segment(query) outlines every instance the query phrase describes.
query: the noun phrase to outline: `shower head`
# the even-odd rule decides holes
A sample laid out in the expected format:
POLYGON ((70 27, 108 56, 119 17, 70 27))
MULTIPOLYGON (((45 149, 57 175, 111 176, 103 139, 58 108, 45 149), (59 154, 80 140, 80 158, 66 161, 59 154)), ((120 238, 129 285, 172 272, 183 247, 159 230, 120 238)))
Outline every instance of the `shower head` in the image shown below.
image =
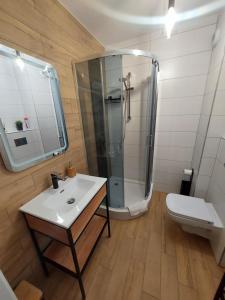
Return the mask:
POLYGON ((126 91, 128 87, 127 86, 127 82, 126 84, 127 79, 128 78, 124 77, 123 76, 122 81, 124 84, 126 91))
POLYGON ((123 83, 124 82, 130 79, 131 77, 131 72, 128 72, 127 76, 122 78, 123 83))
POLYGON ((123 81, 126 90, 129 89, 130 84, 131 72, 128 72, 127 76, 122 78, 122 83, 123 81))

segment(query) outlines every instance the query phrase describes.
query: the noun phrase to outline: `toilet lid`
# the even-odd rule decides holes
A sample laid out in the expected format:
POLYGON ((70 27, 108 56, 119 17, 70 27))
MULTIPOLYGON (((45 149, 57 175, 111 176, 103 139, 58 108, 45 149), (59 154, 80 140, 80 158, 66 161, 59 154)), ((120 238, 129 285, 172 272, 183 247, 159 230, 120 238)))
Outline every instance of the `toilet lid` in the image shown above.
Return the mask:
POLYGON ((177 215, 185 218, 186 217, 205 222, 214 224, 213 219, 213 218, 209 211, 209 210, 204 200, 204 199, 187 196, 176 194, 168 194, 166 200, 167 207, 170 212, 177 215))

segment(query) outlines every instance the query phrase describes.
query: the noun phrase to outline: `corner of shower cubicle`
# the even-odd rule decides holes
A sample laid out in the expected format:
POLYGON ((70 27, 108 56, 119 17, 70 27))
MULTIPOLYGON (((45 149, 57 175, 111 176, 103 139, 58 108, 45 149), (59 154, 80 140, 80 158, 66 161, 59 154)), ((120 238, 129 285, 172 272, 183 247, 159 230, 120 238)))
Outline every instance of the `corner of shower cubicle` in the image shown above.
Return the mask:
POLYGON ((127 219, 138 216, 148 209, 152 193, 152 173, 157 100, 157 66, 155 57, 149 53, 138 50, 121 50, 106 53, 102 56, 75 64, 75 69, 83 128, 89 174, 108 178, 110 212, 113 218, 127 219))

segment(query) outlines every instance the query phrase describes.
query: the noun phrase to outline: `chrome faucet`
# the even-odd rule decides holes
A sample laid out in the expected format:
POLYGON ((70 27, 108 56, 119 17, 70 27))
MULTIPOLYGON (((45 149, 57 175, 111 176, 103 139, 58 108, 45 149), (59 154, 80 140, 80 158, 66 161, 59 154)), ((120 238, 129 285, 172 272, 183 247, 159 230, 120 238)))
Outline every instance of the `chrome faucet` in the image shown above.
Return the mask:
POLYGON ((51 176, 53 188, 56 189, 59 187, 58 182, 60 180, 65 181, 65 177, 60 176, 60 174, 56 173, 52 173, 51 176))

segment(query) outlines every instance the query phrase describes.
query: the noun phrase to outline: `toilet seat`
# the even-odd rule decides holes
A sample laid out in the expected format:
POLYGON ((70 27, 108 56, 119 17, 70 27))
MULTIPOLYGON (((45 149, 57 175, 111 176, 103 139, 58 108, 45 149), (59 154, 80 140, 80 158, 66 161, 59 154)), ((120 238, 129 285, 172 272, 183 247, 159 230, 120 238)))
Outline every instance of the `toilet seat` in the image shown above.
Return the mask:
POLYGON ((169 214, 181 220, 182 219, 186 220, 190 222, 201 224, 205 227, 204 224, 210 226, 219 228, 223 228, 223 225, 214 207, 211 203, 205 202, 205 200, 200 198, 193 197, 176 194, 168 194, 166 200, 167 209, 169 214))

